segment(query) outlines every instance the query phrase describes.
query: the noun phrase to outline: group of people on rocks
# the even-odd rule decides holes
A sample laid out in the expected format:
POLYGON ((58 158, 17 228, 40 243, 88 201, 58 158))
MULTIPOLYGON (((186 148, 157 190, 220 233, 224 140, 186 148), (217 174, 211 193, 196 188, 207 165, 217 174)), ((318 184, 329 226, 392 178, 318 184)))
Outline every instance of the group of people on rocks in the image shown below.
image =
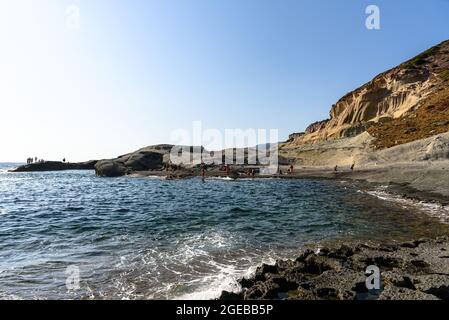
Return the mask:
MULTIPOLYGON (((41 163, 45 162, 44 159, 39 159, 39 161, 37 157, 32 158, 34 157, 29 157, 26 162, 28 163, 26 164, 41 163)), ((66 161, 65 157, 62 161, 63 162, 65 163, 66 161)))
POLYGON ((42 159, 38 160, 38 158, 36 157, 32 158, 34 157, 31 157, 27 158, 27 164, 40 163, 45 161, 42 159))
POLYGON ((250 168, 246 170, 245 169, 245 174, 249 177, 255 177, 255 173, 256 173, 255 169, 251 168, 250 168))

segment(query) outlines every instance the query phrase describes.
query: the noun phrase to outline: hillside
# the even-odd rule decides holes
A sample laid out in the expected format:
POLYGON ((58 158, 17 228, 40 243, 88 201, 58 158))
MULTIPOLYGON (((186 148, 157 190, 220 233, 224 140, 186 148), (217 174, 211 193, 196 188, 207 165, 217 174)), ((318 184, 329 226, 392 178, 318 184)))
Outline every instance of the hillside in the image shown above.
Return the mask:
POLYGON ((380 74, 369 82, 344 96, 331 107, 329 119, 317 122, 309 126, 303 134, 297 134, 285 144, 286 149, 303 144, 342 138, 353 137, 367 131, 374 137, 373 146, 377 148, 386 148, 396 145, 432 136, 449 130, 449 39, 392 69, 380 74))

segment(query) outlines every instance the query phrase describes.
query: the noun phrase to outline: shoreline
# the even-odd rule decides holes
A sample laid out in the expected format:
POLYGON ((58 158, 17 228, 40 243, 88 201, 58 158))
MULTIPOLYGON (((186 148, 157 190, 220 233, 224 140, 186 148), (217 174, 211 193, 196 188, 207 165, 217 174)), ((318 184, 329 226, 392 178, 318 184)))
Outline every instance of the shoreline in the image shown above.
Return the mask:
MULTIPOLYGON (((235 293, 223 291, 218 300, 253 299, 352 300, 386 299, 401 300, 429 300, 440 299, 449 300, 449 226, 448 235, 431 239, 416 239, 400 244, 367 243, 359 240, 344 239, 338 247, 324 242, 317 245, 306 244, 294 260, 277 260, 275 264, 258 266, 255 273, 250 278, 243 278, 238 281, 242 288, 240 292, 235 293), (380 268, 382 285, 382 290, 368 291, 365 286, 365 270, 368 265, 375 265, 380 268)), ((408 200, 416 200, 445 206, 449 206, 449 188, 443 184, 449 180, 449 160, 419 163, 397 163, 389 166, 361 167, 352 172, 348 168, 334 172, 332 168, 318 167, 295 167, 293 174, 257 175, 253 179, 309 179, 341 180, 356 184, 370 189, 381 186, 386 193, 408 200)), ((165 179, 184 179, 201 177, 199 169, 187 169, 170 172, 159 170, 137 172, 124 176, 132 178, 159 177, 165 179)), ((205 173, 205 178, 226 178, 227 174, 213 168, 205 173)), ((233 174, 237 182, 240 178, 251 179, 253 178, 238 174, 234 169, 233 174)), ((286 166, 280 168, 286 173, 286 166)))
MULTIPOLYGON (((285 259, 277 260, 274 265, 263 264, 257 267, 256 271, 251 277, 238 280, 242 288, 238 293, 223 291, 217 300, 254 300, 277 299, 326 300, 436 300, 441 299, 449 301, 449 226, 447 236, 438 236, 434 239, 417 239, 398 244, 390 244, 377 241, 369 244, 359 240, 346 239, 338 242, 340 246, 330 245, 325 241, 317 245, 307 245, 294 260, 285 259), (382 290, 367 291, 365 284, 366 276, 364 272, 369 264, 380 267, 382 290)), ((382 186, 387 195, 397 196, 401 199, 435 204, 444 207, 449 205, 449 191, 444 185, 444 181, 449 181, 449 161, 439 161, 438 162, 398 163, 388 166, 363 167, 352 171, 348 170, 335 172, 332 168, 323 168, 309 167, 295 168, 293 174, 257 176, 254 179, 309 179, 342 180, 371 189, 382 186)), ((207 172, 206 178, 226 177, 226 173, 217 176, 216 172, 207 172)), ((198 177, 198 174, 192 174, 186 178, 198 177)), ((286 165, 282 171, 287 171, 286 165)), ((136 176, 146 177, 146 174, 136 176)))
MULTIPOLYGON (((376 166, 356 168, 353 172, 347 169, 335 172, 333 169, 324 167, 296 167, 292 174, 257 175, 254 177, 250 177, 234 172, 230 179, 237 180, 242 178, 249 179, 268 179, 272 178, 285 179, 315 179, 338 180, 348 180, 370 186, 387 186, 386 192, 394 194, 410 200, 415 200, 441 204, 445 206, 449 205, 449 189, 446 182, 449 181, 449 161, 436 161, 429 163, 399 163, 388 166, 376 166)), ((167 179, 184 179, 188 178, 201 177, 199 170, 182 170, 174 172, 154 171, 133 172, 129 177, 147 177, 156 176, 167 179)), ((216 170, 206 171, 205 178, 224 178, 228 177, 227 173, 216 170)), ((280 167, 285 173, 287 170, 287 166, 280 167)))
MULTIPOLYGON (((205 179, 212 178, 229 178, 233 180, 246 179, 267 179, 271 178, 286 179, 315 179, 338 180, 349 180, 371 187, 386 186, 386 192, 397 195, 406 199, 436 203, 445 206, 449 205, 449 189, 447 185, 449 178, 449 160, 429 162, 431 161, 396 163, 390 165, 368 166, 362 166, 352 171, 347 168, 340 169, 336 171, 328 167, 296 166, 292 174, 281 174, 263 175, 257 174, 253 177, 246 176, 243 172, 247 166, 235 166, 229 175, 225 172, 218 170, 216 166, 205 171, 205 179)), ((48 162, 23 165, 7 171, 9 172, 33 172, 79 170, 95 170, 94 166, 97 161, 91 161, 78 163, 48 162)), ((168 171, 161 170, 134 171, 122 177, 140 178, 147 177, 159 177, 166 180, 185 179, 197 177, 201 177, 200 169, 196 167, 168 171)), ((287 172, 288 166, 279 166, 280 171, 287 172)))
POLYGON ((266 299, 333 300, 449 300, 449 236, 441 236, 434 239, 421 239, 395 244, 374 244, 361 241, 346 241, 342 244, 306 246, 295 259, 287 260, 277 260, 274 265, 264 264, 258 267, 254 275, 248 278, 243 278, 238 281, 242 288, 238 293, 223 291, 218 300, 262 300, 266 299), (367 290, 366 285, 367 274, 365 273, 368 266, 375 266, 379 268, 381 285, 379 290, 367 290))

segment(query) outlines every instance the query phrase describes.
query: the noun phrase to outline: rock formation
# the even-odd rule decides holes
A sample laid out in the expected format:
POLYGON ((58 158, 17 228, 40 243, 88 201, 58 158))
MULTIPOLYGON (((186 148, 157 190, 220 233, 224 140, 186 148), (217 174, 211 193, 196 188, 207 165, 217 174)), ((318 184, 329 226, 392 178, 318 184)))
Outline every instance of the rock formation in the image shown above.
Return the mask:
POLYGON ((132 153, 120 156, 115 159, 107 159, 98 161, 95 166, 96 175, 103 177, 116 177, 125 175, 137 171, 161 170, 163 166, 169 164, 169 153, 173 145, 158 145, 156 146, 152 146, 140 149, 132 153))
MULTIPOLYGON (((392 120, 413 117, 416 111, 427 104, 429 100, 445 94, 449 86, 449 39, 402 64, 377 76, 372 80, 359 88, 347 94, 335 103, 330 110, 330 119, 311 124, 305 131, 305 135, 296 137, 289 143, 293 145, 300 145, 304 143, 355 136, 373 127, 377 127, 392 120)), ((433 134, 441 133, 449 130, 449 122, 435 118, 426 119, 426 125, 430 124, 443 130, 434 131, 433 134), (438 127, 433 124, 440 121, 438 127)), ((412 139, 404 139, 395 144, 403 143, 431 136, 433 130, 423 130, 420 135, 411 136, 412 139)), ((448 110, 448 94, 440 103, 447 103, 439 108, 435 108, 431 113, 443 112, 448 110)), ((411 134, 417 130, 411 127, 403 130, 411 129, 405 134, 411 134)), ((395 145, 394 141, 386 147, 395 145)))
POLYGON ((71 163, 55 161, 48 161, 38 162, 17 167, 17 168, 10 170, 10 172, 33 172, 52 171, 75 170, 93 170, 95 165, 98 161, 93 160, 91 161, 76 163, 71 163))
POLYGON ((235 293, 223 292, 220 298, 224 300, 243 299, 251 300, 266 299, 332 300, 449 300, 449 267, 447 263, 449 247, 449 237, 440 237, 434 240, 423 239, 391 245, 386 244, 376 245, 365 243, 351 243, 330 247, 322 247, 317 250, 306 249, 294 260, 278 260, 275 265, 261 265, 252 277, 240 279, 241 292, 235 293), (369 290, 366 285, 367 276, 366 271, 368 266, 378 266, 380 273, 380 288, 369 290))
POLYGON ((321 130, 324 129, 329 121, 329 119, 325 119, 327 120, 318 121, 313 123, 306 128, 305 133, 307 134, 311 134, 313 133, 321 130))

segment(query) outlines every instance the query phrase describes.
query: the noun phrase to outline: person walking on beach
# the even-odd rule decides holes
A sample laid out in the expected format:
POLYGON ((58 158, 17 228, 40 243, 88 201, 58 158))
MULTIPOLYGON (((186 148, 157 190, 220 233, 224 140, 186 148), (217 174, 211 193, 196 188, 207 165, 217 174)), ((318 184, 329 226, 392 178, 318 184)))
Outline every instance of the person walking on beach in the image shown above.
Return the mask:
POLYGON ((354 169, 355 163, 353 163, 350 168, 351 171, 355 170, 354 169))
POLYGON ((334 170, 336 173, 338 170, 338 165, 335 165, 334 170))

